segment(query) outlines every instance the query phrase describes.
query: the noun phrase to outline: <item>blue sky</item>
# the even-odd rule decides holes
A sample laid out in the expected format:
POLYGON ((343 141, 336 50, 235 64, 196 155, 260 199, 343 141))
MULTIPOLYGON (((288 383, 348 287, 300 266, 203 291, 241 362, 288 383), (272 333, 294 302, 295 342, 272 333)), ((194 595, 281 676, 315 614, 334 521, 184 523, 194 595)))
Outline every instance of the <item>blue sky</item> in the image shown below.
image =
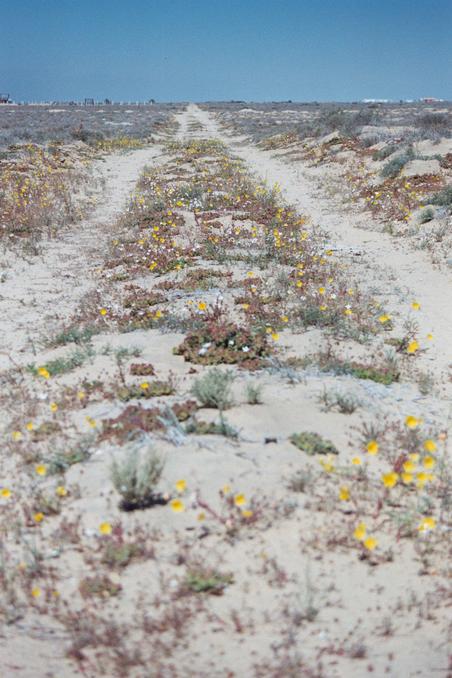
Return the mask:
POLYGON ((227 99, 348 101, 368 97, 398 99, 432 95, 452 99, 452 0, 139 0, 0 0, 0 92, 6 91, 17 100, 78 99, 88 96, 118 100, 198 101, 227 99))

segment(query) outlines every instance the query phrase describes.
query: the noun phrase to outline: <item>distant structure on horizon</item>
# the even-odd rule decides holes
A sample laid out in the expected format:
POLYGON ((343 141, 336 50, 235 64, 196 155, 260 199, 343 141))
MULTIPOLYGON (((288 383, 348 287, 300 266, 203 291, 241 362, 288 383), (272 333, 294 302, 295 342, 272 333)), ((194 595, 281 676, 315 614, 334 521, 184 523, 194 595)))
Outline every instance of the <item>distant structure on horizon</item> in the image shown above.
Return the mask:
POLYGON ((444 101, 444 99, 433 97, 424 97, 419 100, 423 103, 439 103, 444 101))
POLYGON ((10 103, 10 99, 9 94, 0 93, 0 104, 10 103))

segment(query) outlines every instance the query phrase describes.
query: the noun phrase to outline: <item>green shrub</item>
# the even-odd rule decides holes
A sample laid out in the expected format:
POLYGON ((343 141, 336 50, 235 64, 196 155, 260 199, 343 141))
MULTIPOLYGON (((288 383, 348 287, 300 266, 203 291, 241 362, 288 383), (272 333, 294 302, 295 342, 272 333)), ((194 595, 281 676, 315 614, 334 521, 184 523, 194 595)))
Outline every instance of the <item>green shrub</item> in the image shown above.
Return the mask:
POLYGON ((380 173, 382 177, 387 178, 394 178, 398 175, 405 165, 405 164, 411 160, 415 157, 413 151, 410 147, 406 152, 396 156, 386 163, 383 167, 380 173))
POLYGON ((428 207, 423 210, 419 216, 419 223, 423 224, 429 222, 434 218, 435 214, 434 210, 432 208, 428 207))
POLYGON ((289 441, 299 449, 305 452, 309 455, 322 454, 322 455, 331 454, 338 454, 338 451, 331 441, 325 439, 317 433, 307 432, 302 432, 300 433, 292 434, 289 441))
POLYGON ((374 152, 372 158, 374 161, 378 161, 386 159, 388 157, 394 153, 396 149, 396 145, 388 145, 381 149, 374 152))
POLYGON ((194 384, 191 391, 192 393, 204 407, 210 407, 225 410, 233 404, 233 401, 230 387, 235 378, 231 371, 223 371, 218 368, 213 368, 203 376, 197 379, 194 384))
POLYGON ((445 187, 430 197, 429 201, 431 204, 451 208, 452 210, 452 185, 450 185, 445 187))
POLYGON ((128 511, 142 508, 146 508, 162 501, 161 496, 156 493, 156 487, 160 479, 164 465, 162 459, 153 451, 149 448, 142 456, 137 447, 133 447, 128 453, 125 459, 121 463, 114 460, 111 469, 111 478, 114 486, 122 498, 119 505, 122 510, 128 511))
POLYGON ((199 568, 188 572, 185 583, 188 589, 195 593, 206 593, 216 595, 221 595, 226 587, 233 583, 234 579, 232 575, 228 574, 222 574, 211 569, 199 568))
POLYGON ((259 384, 255 384, 250 382, 246 386, 246 399, 248 404, 255 405, 262 403, 262 388, 259 384))

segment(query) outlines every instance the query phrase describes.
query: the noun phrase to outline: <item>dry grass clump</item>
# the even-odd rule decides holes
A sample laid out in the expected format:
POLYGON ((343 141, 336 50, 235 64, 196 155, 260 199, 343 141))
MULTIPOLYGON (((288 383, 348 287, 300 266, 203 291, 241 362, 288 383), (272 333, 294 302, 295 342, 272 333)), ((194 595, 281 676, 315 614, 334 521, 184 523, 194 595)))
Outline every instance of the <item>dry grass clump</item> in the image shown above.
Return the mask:
POLYGON ((161 477, 164 466, 163 460, 151 449, 145 449, 140 445, 127 450, 125 458, 121 461, 114 460, 111 469, 111 477, 114 487, 121 496, 120 509, 128 511, 147 508, 161 501, 161 496, 157 494, 156 489, 161 477))
POLYGON ((213 368, 200 378, 196 379, 192 387, 192 393, 204 407, 210 407, 222 410, 228 409, 233 403, 233 399, 231 391, 231 386, 236 376, 230 371, 223 371, 217 368, 213 368))

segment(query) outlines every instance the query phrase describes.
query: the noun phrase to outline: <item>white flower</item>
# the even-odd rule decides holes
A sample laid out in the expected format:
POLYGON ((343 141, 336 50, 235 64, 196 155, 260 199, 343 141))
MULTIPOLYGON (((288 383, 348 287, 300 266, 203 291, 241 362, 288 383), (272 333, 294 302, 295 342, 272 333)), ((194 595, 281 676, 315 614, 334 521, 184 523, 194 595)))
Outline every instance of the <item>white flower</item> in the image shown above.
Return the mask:
POLYGON ((242 346, 242 351, 246 353, 250 351, 248 350, 250 350, 248 346, 244 346, 243 348, 242 346))

